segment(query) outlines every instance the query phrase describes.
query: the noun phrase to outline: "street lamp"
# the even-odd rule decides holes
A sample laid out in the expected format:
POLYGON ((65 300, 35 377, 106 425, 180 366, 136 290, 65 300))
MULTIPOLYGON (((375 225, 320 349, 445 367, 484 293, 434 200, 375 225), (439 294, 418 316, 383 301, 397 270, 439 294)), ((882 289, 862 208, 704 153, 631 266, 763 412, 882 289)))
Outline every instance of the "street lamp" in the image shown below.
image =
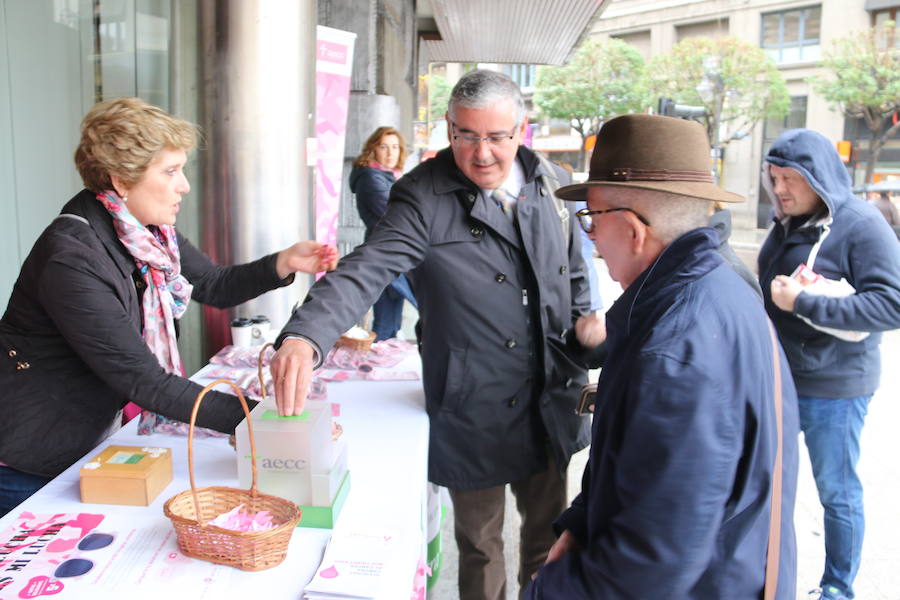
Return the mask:
POLYGON ((719 136, 720 121, 725 99, 723 78, 721 74, 721 60, 719 56, 709 56, 703 59, 704 77, 695 89, 703 102, 711 106, 711 121, 709 129, 714 182, 718 184, 720 180, 722 149, 719 136))

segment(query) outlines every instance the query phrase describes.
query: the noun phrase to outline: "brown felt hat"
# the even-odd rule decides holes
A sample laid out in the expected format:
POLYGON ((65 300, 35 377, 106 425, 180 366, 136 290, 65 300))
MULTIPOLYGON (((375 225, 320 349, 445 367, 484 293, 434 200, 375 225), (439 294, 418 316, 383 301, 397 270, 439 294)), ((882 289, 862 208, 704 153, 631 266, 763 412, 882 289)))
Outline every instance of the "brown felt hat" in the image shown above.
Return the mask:
POLYGON ((665 116, 641 114, 629 114, 611 119, 601 126, 591 160, 587 182, 560 187, 555 194, 563 200, 586 200, 587 188, 594 186, 609 186, 628 187, 669 192, 705 200, 725 202, 743 202, 745 197, 724 190, 713 182, 709 142, 704 128, 697 122, 665 116))

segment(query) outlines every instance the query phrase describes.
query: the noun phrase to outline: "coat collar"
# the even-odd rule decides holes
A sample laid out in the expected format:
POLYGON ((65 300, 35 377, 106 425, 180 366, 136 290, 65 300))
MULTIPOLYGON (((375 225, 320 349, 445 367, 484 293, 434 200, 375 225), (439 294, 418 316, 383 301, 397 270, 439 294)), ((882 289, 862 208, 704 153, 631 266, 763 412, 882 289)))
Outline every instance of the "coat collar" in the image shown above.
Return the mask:
MULTIPOLYGON (((516 247, 521 247, 521 240, 515 224, 508 219, 493 203, 485 200, 479 188, 465 176, 455 163, 450 147, 440 151, 434 159, 433 178, 433 188, 436 195, 454 194, 463 197, 470 215, 495 231, 505 240, 516 247)), ((520 145, 516 157, 523 166, 526 187, 539 176, 554 175, 546 172, 544 166, 532 150, 520 145)), ((527 223, 535 211, 532 205, 536 200, 528 195, 524 187, 517 202, 518 221, 521 228, 527 223)))
POLYGON ((670 308, 677 292, 682 287, 702 277, 723 263, 718 253, 719 237, 715 229, 707 226, 686 232, 666 247, 651 266, 646 269, 623 293, 607 313, 608 332, 610 343, 610 352, 636 333, 637 328, 646 329, 652 328, 661 314, 670 308))
POLYGON ((83 190, 65 204, 60 214, 72 214, 86 218, 90 225, 119 269, 125 277, 131 277, 136 267, 133 258, 124 247, 120 241, 113 225, 112 218, 104 207, 96 198, 96 194, 88 190, 83 190))
MULTIPOLYGON (((439 152, 434 159, 436 167, 433 172, 434 190, 435 194, 447 194, 462 190, 467 190, 477 193, 479 188, 465 176, 455 163, 451 148, 447 147, 439 152)), ((519 146, 516 157, 522 164, 525 176, 525 184, 531 183, 539 175, 549 175, 533 151, 525 146, 519 146)))

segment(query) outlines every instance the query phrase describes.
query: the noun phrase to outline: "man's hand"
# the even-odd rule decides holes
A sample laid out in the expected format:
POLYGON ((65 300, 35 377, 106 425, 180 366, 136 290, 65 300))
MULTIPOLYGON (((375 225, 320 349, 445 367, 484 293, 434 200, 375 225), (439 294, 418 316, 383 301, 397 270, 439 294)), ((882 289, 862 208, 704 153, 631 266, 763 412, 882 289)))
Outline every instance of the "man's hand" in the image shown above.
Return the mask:
POLYGON ((279 416, 300 415, 303 410, 311 381, 312 373, 315 363, 315 348, 302 339, 284 339, 280 348, 273 357, 270 368, 275 386, 275 397, 279 416))
POLYGON ((772 280, 770 288, 772 300, 775 305, 782 310, 793 313, 796 299, 803 290, 803 285, 798 281, 785 275, 778 275, 772 280))
MULTIPOLYGON (((575 551, 579 549, 577 541, 573 534, 568 530, 564 530, 562 534, 553 545, 550 549, 544 564, 548 564, 556 561, 569 552, 575 551)), ((532 581, 537 577, 537 573, 532 574, 532 581)))
POLYGON ((313 274, 324 271, 333 271, 338 262, 338 255, 337 250, 334 246, 326 245, 313 241, 301 241, 286 249, 279 252, 276 261, 276 270, 279 278, 283 279, 292 273, 299 272, 313 274))
POLYGON ((598 312, 593 312, 579 317, 575 324, 575 328, 576 336, 581 345, 588 349, 594 348, 606 340, 605 315, 598 312))

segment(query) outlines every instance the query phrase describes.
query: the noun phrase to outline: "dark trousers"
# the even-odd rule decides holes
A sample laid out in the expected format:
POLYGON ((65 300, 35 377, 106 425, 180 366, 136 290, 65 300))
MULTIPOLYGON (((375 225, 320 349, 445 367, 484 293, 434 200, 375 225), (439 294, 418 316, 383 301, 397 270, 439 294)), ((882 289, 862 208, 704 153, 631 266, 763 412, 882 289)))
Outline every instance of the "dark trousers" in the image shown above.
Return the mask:
MULTIPOLYGON (((459 551, 458 583, 460 600, 506 600, 506 572, 502 531, 505 503, 505 485, 481 490, 449 490, 452 501, 455 521, 455 535, 459 551)), ((520 532, 520 555, 518 579, 520 594, 533 575, 543 564, 556 537, 551 524, 566 507, 566 481, 553 464, 548 470, 521 481, 510 483, 522 521, 520 532)))
POLYGON ((7 466, 0 466, 0 518, 19 504, 24 501, 52 479, 49 478, 22 472, 7 466))
POLYGON ((372 329, 376 335, 376 341, 380 341, 396 337, 397 332, 400 330, 402 323, 402 315, 404 299, 393 287, 389 285, 384 290, 379 298, 373 306, 373 324, 372 329))
POLYGON ((417 309, 417 304, 410 285, 405 275, 401 275, 387 286, 373 306, 373 320, 372 331, 376 333, 376 341, 381 341, 395 337, 402 325, 403 309, 404 300, 408 300, 417 309))

